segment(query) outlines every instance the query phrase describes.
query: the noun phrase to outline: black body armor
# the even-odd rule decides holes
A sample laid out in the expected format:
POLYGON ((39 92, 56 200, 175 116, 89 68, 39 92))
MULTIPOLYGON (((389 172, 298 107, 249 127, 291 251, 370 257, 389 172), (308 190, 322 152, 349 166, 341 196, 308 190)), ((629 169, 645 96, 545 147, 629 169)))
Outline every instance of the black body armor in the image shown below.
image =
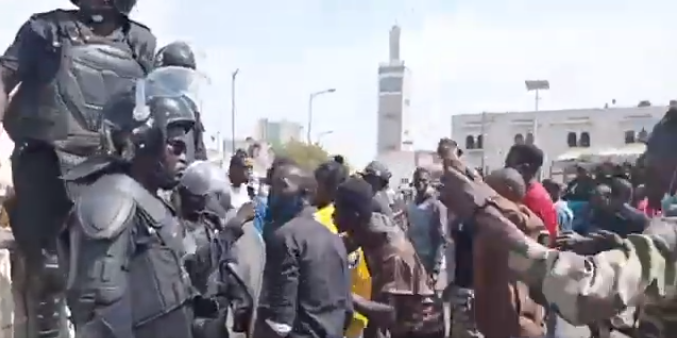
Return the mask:
POLYGON ((8 132, 14 141, 41 141, 71 153, 87 156, 100 142, 97 132, 100 126, 102 107, 114 93, 131 89, 138 78, 142 78, 148 70, 144 69, 139 61, 139 51, 135 45, 135 36, 149 33, 147 28, 131 21, 118 38, 98 37, 93 35, 89 29, 75 19, 76 11, 58 11, 42 14, 43 19, 51 24, 49 29, 52 41, 33 77, 25 80, 10 105, 7 124, 8 132))
POLYGON ((168 205, 151 194, 130 177, 121 174, 105 175, 85 189, 76 205, 74 215, 69 226, 66 257, 68 269, 67 296, 76 330, 80 334, 89 337, 148 337, 184 338, 192 336, 193 317, 192 304, 195 294, 189 278, 183 266, 183 260, 185 253, 182 226, 168 205))

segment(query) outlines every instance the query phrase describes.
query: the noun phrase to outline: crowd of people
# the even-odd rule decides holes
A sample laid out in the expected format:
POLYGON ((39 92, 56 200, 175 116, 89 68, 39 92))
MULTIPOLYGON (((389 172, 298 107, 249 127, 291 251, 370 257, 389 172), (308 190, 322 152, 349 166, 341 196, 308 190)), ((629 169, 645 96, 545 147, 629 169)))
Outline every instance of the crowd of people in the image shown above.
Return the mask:
POLYGON ((70 0, 79 10, 58 10, 33 15, 20 29, 15 40, 0 59, 0 118, 16 146, 11 157, 14 194, 4 201, 4 213, 13 237, 12 284, 15 303, 15 338, 68 337, 70 323, 77 338, 219 338, 239 334, 265 338, 300 337, 453 337, 522 338, 557 337, 557 317, 576 325, 589 325, 594 336, 604 337, 615 329, 639 338, 674 336, 677 332, 674 290, 677 285, 676 178, 677 109, 671 108, 651 132, 644 157, 633 174, 606 164, 591 176, 581 166, 578 176, 564 189, 553 181, 538 179, 545 154, 535 145, 516 144, 508 151, 504 168, 483 175, 465 165, 461 150, 453 140, 441 139, 437 151, 443 168, 417 168, 413 173, 412 194, 396 194, 390 188, 390 169, 376 161, 352 176, 339 155, 308 172, 290 158, 276 157, 263 179, 252 179, 252 160, 245 150, 235 153, 226 172, 206 161, 199 105, 197 64, 188 44, 173 43, 156 51, 156 39, 147 27, 128 18, 135 0, 70 0), (447 319, 443 303, 452 307, 447 319))

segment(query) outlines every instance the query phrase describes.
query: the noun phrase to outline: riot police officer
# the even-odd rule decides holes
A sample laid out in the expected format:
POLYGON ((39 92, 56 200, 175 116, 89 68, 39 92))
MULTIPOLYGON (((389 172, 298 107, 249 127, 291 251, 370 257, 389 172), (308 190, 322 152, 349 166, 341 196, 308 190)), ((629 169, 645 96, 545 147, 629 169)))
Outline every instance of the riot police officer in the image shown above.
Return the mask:
POLYGON ((383 163, 376 161, 371 161, 365 168, 362 173, 362 177, 371 185, 375 194, 373 200, 373 211, 386 215, 397 225, 403 229, 407 228, 405 212, 406 206, 402 199, 396 198, 394 191, 390 187, 390 180, 392 175, 388 167, 383 163))
POLYGON ((90 155, 99 147, 98 129, 100 110, 112 92, 130 87, 135 78, 141 78, 151 69, 156 40, 148 28, 127 18, 137 0, 71 0, 80 10, 58 10, 35 14, 21 27, 14 41, 0 58, 0 116, 8 133, 16 145, 12 159, 13 180, 18 199, 11 218, 12 229, 21 253, 25 256, 27 272, 17 278, 17 287, 28 287, 30 295, 37 295, 36 305, 26 305, 30 311, 27 322, 30 327, 39 326, 39 333, 29 332, 28 337, 55 335, 54 305, 59 303, 57 299, 45 299, 43 290, 38 287, 56 283, 46 279, 45 268, 54 257, 43 257, 53 252, 55 238, 72 204, 68 195, 74 192, 59 179, 64 169, 90 155), (24 276, 32 276, 46 283, 34 283, 33 279, 22 281, 24 276), (9 93, 14 91, 11 101, 7 107, 9 93))
POLYGON ((215 164, 203 161, 197 161, 188 166, 183 174, 176 190, 177 202, 186 235, 184 239, 186 250, 190 255, 186 261, 186 269, 195 287, 204 297, 215 300, 220 304, 218 317, 226 318, 228 309, 233 309, 233 321, 234 331, 248 330, 249 318, 253 312, 253 303, 248 294, 250 286, 243 280, 232 274, 242 273, 241 269, 235 269, 236 260, 231 249, 244 232, 235 232, 229 227, 224 227, 232 217, 236 215, 235 210, 225 211, 225 215, 218 211, 214 211, 208 204, 218 197, 228 196, 230 184, 226 178, 226 173, 215 164), (213 251, 211 244, 218 235, 222 246, 229 249, 222 250, 219 265, 231 264, 235 271, 215 271, 216 264, 205 263, 210 255, 204 252, 213 251), (232 233, 224 235, 224 230, 232 233))
POLYGON ((165 67, 154 71, 136 85, 136 91, 116 95, 103 109, 104 122, 101 130, 104 154, 90 158, 66 173, 65 180, 88 184, 78 196, 68 227, 68 239, 63 240, 63 260, 67 262, 67 297, 77 335, 84 337, 148 337, 181 338, 202 337, 206 330, 215 335, 224 335, 225 328, 222 321, 200 322, 196 332, 196 313, 194 288, 184 267, 188 258, 214 265, 208 257, 220 257, 245 222, 253 216, 253 211, 241 211, 219 234, 218 242, 198 249, 191 255, 185 251, 182 227, 173 209, 157 194, 160 189, 168 190, 176 187, 185 151, 184 136, 195 124, 193 111, 181 89, 176 96, 166 89, 188 88, 195 79, 195 72, 187 68, 165 67), (165 87, 163 83, 167 79, 184 81, 186 85, 173 83, 165 87))
MULTIPOLYGON (((185 233, 184 245, 187 252, 194 253, 198 247, 209 245, 223 225, 220 215, 208 209, 207 204, 210 198, 216 194, 225 192, 228 188, 226 173, 216 165, 205 161, 196 161, 188 166, 181 178, 174 194, 174 203, 178 211, 185 233)), ((208 281, 209 277, 213 271, 212 267, 208 267, 204 272, 194 267, 187 267, 194 286, 202 293, 207 293, 208 281)))
MULTIPOLYGON (((183 42, 173 42, 164 47, 160 48, 155 58, 154 67, 175 66, 189 68, 195 70, 197 66, 195 55, 189 45, 183 42)), ((204 144, 204 126, 200 117, 199 107, 196 107, 196 126, 188 133, 187 138, 188 142, 186 142, 187 146, 187 158, 190 163, 196 160, 207 160, 206 148, 204 144)))

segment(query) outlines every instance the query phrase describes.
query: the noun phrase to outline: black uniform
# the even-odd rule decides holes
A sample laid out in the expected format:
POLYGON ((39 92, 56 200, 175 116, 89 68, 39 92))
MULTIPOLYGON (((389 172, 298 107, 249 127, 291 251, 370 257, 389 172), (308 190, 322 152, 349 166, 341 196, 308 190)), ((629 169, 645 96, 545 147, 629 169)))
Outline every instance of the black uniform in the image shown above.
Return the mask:
POLYGON ((64 317, 55 315, 60 309, 60 294, 56 288, 58 281, 49 278, 60 276, 47 270, 55 270, 54 241, 72 204, 70 196, 76 193, 74 186, 65 186, 60 178, 64 168, 70 167, 93 153, 99 146, 98 130, 100 109, 113 92, 131 87, 135 78, 143 77, 151 67, 156 41, 149 29, 120 15, 125 24, 105 37, 95 36, 78 11, 57 10, 33 15, 20 29, 13 43, 0 59, 5 89, 10 91, 18 82, 20 87, 12 99, 5 116, 4 127, 15 143, 12 159, 13 183, 17 193, 15 208, 11 214, 11 227, 18 245, 26 260, 26 272, 17 272, 17 280, 27 279, 18 288, 27 288, 27 336, 51 337, 64 333, 64 317), (19 275, 40 276, 32 279, 19 275))
MULTIPOLYGON (((214 274, 215 270, 218 266, 218 261, 211 260, 212 255, 208 253, 204 253, 200 252, 201 248, 210 248, 206 250, 212 250, 210 244, 217 240, 217 231, 222 227, 221 220, 215 215, 205 212, 200 212, 196 218, 188 219, 181 219, 184 233, 184 244, 187 253, 195 258, 187 261, 186 268, 195 288, 203 294, 209 294, 209 286, 212 285, 212 291, 215 291, 214 287, 214 274), (201 253, 203 257, 199 257, 201 253)), ((222 257, 214 257, 214 259, 219 259, 222 257)))
POLYGON ((88 183, 76 200, 73 214, 68 225, 67 237, 61 241, 68 273, 67 294, 77 335, 85 337, 143 338, 147 337, 180 338, 203 337, 221 337, 226 334, 224 323, 211 303, 198 296, 185 266, 189 266, 198 271, 214 270, 230 246, 238 232, 225 230, 217 238, 189 252, 185 245, 185 230, 172 207, 156 194, 152 193, 127 174, 129 165, 138 156, 156 156, 159 165, 154 167, 154 176, 160 188, 167 189, 179 182, 165 167, 161 160, 165 153, 170 133, 180 139, 194 124, 193 110, 184 97, 152 96, 153 88, 144 88, 148 98, 142 110, 133 93, 118 96, 104 108, 103 113, 106 120, 102 132, 108 142, 103 145, 106 155, 92 157, 69 172, 65 179, 88 183), (196 315, 218 318, 216 320, 197 320, 196 315))
POLYGON ((234 271, 214 270, 223 264, 235 264, 235 259, 231 253, 231 249, 242 234, 241 229, 234 230, 228 223, 233 217, 227 217, 225 209, 222 214, 212 212, 208 206, 208 202, 213 199, 214 194, 223 193, 229 188, 226 173, 217 166, 208 162, 195 162, 186 169, 181 178, 176 194, 182 217, 181 221, 185 230, 184 244, 189 255, 186 261, 186 269, 195 288, 206 298, 215 300, 220 305, 219 317, 226 317, 228 308, 234 309, 236 329, 246 330, 254 309, 246 282, 233 276, 234 271), (214 245, 220 246, 222 250, 215 250, 214 245))
POLYGON ((91 30, 80 21, 77 11, 57 10, 34 15, 22 26, 15 40, 0 60, 1 66, 12 71, 21 83, 18 91, 13 98, 6 114, 5 127, 16 145, 12 160, 14 185, 17 192, 17 208, 12 221, 14 235, 22 248, 26 250, 51 246, 62 221, 71 204, 60 178, 63 170, 92 154, 99 147, 100 110, 112 93, 131 88, 136 78, 141 78, 151 69, 156 41, 149 29, 131 20, 107 37, 94 36, 91 30))

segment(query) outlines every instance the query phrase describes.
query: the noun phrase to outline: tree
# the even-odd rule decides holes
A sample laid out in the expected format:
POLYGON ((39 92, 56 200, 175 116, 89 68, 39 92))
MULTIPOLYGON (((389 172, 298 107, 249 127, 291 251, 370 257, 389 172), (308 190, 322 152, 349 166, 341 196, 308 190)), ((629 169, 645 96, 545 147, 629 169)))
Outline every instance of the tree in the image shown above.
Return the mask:
POLYGON ((322 163, 328 160, 330 156, 326 150, 317 144, 309 144, 293 140, 281 146, 274 147, 275 156, 282 156, 287 157, 295 161, 303 168, 309 170, 313 170, 322 163))

